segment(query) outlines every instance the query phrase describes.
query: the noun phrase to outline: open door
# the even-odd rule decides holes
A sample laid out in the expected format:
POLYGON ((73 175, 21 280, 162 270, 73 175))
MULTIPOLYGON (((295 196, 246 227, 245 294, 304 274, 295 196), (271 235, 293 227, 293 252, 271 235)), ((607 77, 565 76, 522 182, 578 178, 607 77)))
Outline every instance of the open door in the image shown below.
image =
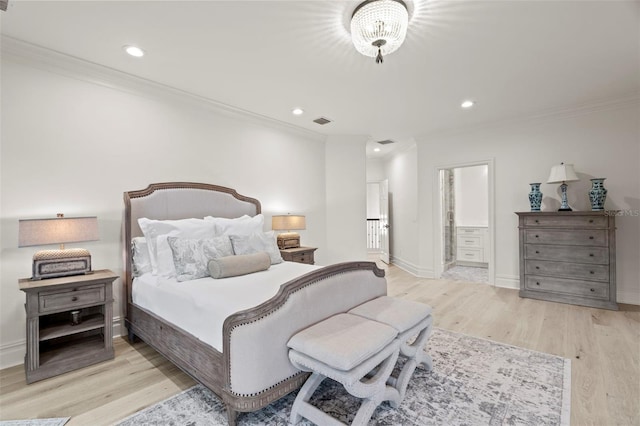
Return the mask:
POLYGON ((389 210, 388 187, 388 180, 380 181, 380 189, 379 193, 380 199, 380 219, 379 223, 380 229, 380 260, 387 264, 390 264, 389 247, 389 233, 390 229, 389 220, 389 210))
POLYGON ((455 266, 456 256, 456 235, 455 212, 454 179, 454 174, 452 169, 444 169, 440 171, 440 185, 442 197, 441 203, 442 209, 442 213, 441 220, 443 225, 442 230, 442 261, 443 271, 446 271, 453 266, 455 266))

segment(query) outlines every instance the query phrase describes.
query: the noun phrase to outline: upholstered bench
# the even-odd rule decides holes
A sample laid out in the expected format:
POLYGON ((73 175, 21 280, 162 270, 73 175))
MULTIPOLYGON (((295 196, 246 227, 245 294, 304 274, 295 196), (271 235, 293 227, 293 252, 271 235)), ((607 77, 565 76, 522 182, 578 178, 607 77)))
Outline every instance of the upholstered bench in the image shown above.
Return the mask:
POLYGON ((366 425, 378 405, 384 401, 390 401, 393 407, 397 407, 401 400, 399 393, 394 387, 386 385, 398 358, 401 341, 397 338, 398 332, 391 326, 348 313, 342 313, 331 317, 299 332, 289 340, 289 357, 294 366, 304 371, 312 372, 295 399, 290 418, 291 423, 297 424, 303 417, 319 425, 338 425, 343 424, 312 405, 308 401, 322 381, 328 377, 342 384, 349 393, 363 401, 351 425, 366 425), (375 369, 373 377, 367 375, 375 369))
POLYGON ((402 369, 397 377, 390 377, 387 384, 394 386, 400 394, 400 400, 404 399, 407 386, 418 364, 423 364, 428 371, 432 369, 432 358, 423 350, 432 331, 432 308, 426 304, 387 296, 382 296, 358 306, 349 311, 350 314, 356 315, 385 324, 395 329, 399 333, 398 338, 401 342, 400 351, 407 359, 402 369), (409 340, 416 336, 415 340, 409 340))

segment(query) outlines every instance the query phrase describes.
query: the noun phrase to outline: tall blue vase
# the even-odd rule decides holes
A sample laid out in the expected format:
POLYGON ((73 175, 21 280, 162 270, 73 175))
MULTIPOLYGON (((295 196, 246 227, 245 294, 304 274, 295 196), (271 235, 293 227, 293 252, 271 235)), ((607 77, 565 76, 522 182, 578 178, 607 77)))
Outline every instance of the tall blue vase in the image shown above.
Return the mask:
POLYGON ((529 200, 531 207, 531 211, 534 212, 540 211, 542 199, 543 194, 540 191, 540 183, 530 183, 531 189, 529 196, 529 200))
POLYGON ((589 192, 589 196, 591 203, 592 211, 603 211, 607 193, 607 189, 603 185, 603 181, 607 178, 595 178, 591 180, 592 184, 592 188, 589 192))

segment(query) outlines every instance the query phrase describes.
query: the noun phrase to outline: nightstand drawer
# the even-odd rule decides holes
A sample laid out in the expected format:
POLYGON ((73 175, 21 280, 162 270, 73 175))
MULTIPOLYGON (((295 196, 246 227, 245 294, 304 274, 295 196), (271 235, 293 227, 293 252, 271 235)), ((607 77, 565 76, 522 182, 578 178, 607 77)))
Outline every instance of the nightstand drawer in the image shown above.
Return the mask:
POLYGON ((291 261, 301 263, 313 264, 314 263, 314 259, 313 252, 308 252, 306 253, 296 253, 291 255, 291 261))
POLYGON ((55 292, 41 292, 39 295, 39 312, 43 313, 48 312, 70 309, 80 306, 105 303, 105 285, 99 285, 90 287, 84 287, 80 289, 55 292))
POLYGON ((547 292, 555 294, 562 294, 586 297, 604 299, 608 298, 609 284, 602 282, 590 282, 548 277, 532 276, 527 276, 525 282, 525 289, 533 291, 547 292))

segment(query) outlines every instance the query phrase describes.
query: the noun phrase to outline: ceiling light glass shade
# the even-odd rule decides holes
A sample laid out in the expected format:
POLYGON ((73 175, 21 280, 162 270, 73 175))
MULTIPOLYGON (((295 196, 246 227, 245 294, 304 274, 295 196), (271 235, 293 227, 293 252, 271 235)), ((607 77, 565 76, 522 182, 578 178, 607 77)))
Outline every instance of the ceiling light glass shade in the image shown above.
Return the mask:
POLYGON ((382 62, 382 55, 387 55, 397 50, 405 40, 408 23, 408 11, 404 2, 400 0, 369 0, 360 4, 355 10, 351 20, 351 35, 356 50, 366 56, 379 58, 378 62, 382 62))

